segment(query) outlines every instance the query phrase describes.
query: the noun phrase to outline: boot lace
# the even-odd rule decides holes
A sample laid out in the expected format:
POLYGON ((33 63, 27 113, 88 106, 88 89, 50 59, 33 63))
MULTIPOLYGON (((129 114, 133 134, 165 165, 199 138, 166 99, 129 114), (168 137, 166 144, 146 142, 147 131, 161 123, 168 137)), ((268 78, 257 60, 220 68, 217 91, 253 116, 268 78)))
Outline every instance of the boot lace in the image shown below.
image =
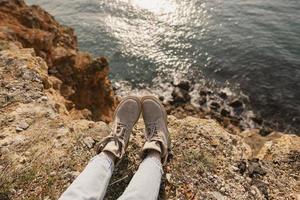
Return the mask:
POLYGON ((150 138, 151 140, 155 137, 156 137, 158 132, 157 127, 157 122, 151 122, 147 124, 147 137, 148 141, 150 138))
POLYGON ((121 147, 124 146, 124 141, 125 135, 128 129, 128 127, 127 125, 120 122, 118 122, 115 127, 114 131, 108 136, 103 139, 100 143, 97 150, 98 154, 103 149, 108 142, 113 141, 114 141, 116 145, 117 145, 119 149, 121 154, 125 150, 121 147))
POLYGON ((125 133, 126 133, 128 129, 127 125, 120 122, 118 122, 116 126, 116 128, 114 132, 114 133, 111 134, 117 137, 122 137, 120 138, 124 139, 125 133))

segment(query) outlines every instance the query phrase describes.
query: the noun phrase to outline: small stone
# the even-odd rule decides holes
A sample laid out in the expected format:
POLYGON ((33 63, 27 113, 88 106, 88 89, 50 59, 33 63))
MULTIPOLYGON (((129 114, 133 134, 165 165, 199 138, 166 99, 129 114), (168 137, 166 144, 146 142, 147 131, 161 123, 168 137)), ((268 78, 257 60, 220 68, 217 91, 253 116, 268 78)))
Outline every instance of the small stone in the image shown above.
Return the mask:
POLYGON ((19 127, 16 127, 16 131, 19 132, 23 131, 23 129, 19 127))
POLYGON ((223 92, 220 92, 219 95, 223 100, 224 98, 224 100, 228 98, 227 94, 223 92))
POLYGON ((16 119, 14 118, 16 117, 13 116, 9 117, 7 121, 10 122, 14 121, 16 119))
POLYGON ((244 174, 245 173, 247 169, 247 165, 245 161, 241 161, 239 162, 237 167, 239 168, 241 174, 244 174))
POLYGON ((43 200, 50 200, 50 198, 51 197, 47 196, 46 197, 45 196, 43 200))
POLYGON ((212 175, 208 175, 208 179, 213 180, 214 180, 214 177, 212 175))
POLYGON ((260 125, 262 125, 263 121, 263 119, 257 116, 250 118, 256 123, 260 125))
POLYGON ((199 101, 199 105, 203 105, 207 102, 207 98, 204 96, 205 97, 201 97, 199 101))
POLYGON ((237 168, 239 167, 231 166, 231 170, 235 172, 239 171, 241 169, 237 168))
POLYGON ((228 105, 234 108, 242 107, 243 106, 243 102, 238 99, 236 99, 234 100, 228 105))
POLYGON ((262 127, 259 132, 259 133, 261 136, 265 136, 269 135, 272 131, 272 129, 268 127, 262 127))
POLYGON ((11 188, 10 191, 10 193, 15 194, 17 191, 13 188, 11 188))
POLYGON ((248 183, 250 183, 252 180, 252 178, 248 177, 245 178, 248 183))
POLYGON ((54 171, 52 171, 52 173, 51 171, 49 175, 52 176, 52 177, 57 175, 58 174, 54 171))
POLYGON ((211 142, 211 146, 216 147, 219 145, 219 141, 215 139, 214 138, 211 142))
POLYGON ((16 128, 16 131, 20 132, 21 131, 26 130, 29 126, 30 125, 26 122, 22 122, 18 123, 18 124, 16 128))
POLYGON ((22 164, 26 163, 27 160, 26 157, 21 157, 19 160, 20 163, 22 164))
POLYGON ((248 169, 249 173, 249 177, 253 178, 254 177, 258 175, 263 176, 265 176, 267 174, 265 170, 262 167, 258 160, 254 160, 250 162, 249 163, 248 169))
POLYGON ((84 144, 90 149, 94 146, 95 142, 93 138, 91 137, 87 137, 83 139, 84 144))
POLYGON ((220 192, 216 191, 215 191, 211 193, 213 196, 215 198, 219 200, 225 200, 225 196, 223 196, 220 192))
POLYGON ((220 190, 220 192, 224 193, 226 191, 225 187, 221 187, 220 190))
POLYGON ((187 80, 181 80, 176 86, 184 90, 189 91, 191 87, 190 84, 191 83, 187 80))
POLYGON ((219 96, 224 99, 227 99, 229 97, 233 95, 233 94, 229 88, 228 87, 224 87, 226 88, 221 89, 219 93, 219 96))
POLYGON ((28 80, 32 80, 33 78, 33 74, 32 74, 28 72, 24 72, 22 77, 24 78, 22 79, 28 80))
POLYGON ((165 96, 159 96, 159 100, 163 102, 165 98, 163 97, 165 96))
POLYGON ((42 96, 41 99, 43 101, 48 101, 48 97, 46 96, 42 96))
POLYGON ((76 171, 70 171, 72 172, 68 172, 64 175, 69 179, 70 179, 74 180, 78 175, 79 177, 80 172, 76 171))
POLYGON ((190 101, 191 97, 188 92, 188 91, 178 88, 175 88, 172 93, 172 98, 173 96, 174 103, 186 103, 190 101))
POLYGON ((202 89, 199 94, 201 95, 199 96, 205 96, 213 94, 214 93, 210 90, 206 88, 204 89, 202 89))
POLYGON ((62 138, 62 134, 58 134, 57 136, 56 134, 56 139, 61 139, 62 138))
POLYGON ((184 110, 189 111, 191 112, 195 110, 195 106, 194 108, 193 105, 189 104, 185 104, 187 105, 184 105, 184 110))
POLYGON ((229 116, 230 115, 230 111, 225 108, 224 107, 221 111, 221 115, 225 117, 229 116))
POLYGON ((166 173, 166 178, 169 183, 171 182, 171 174, 170 173, 166 173))
POLYGON ((211 102, 210 104, 210 108, 215 109, 213 110, 218 110, 220 108, 220 104, 217 102, 211 102))

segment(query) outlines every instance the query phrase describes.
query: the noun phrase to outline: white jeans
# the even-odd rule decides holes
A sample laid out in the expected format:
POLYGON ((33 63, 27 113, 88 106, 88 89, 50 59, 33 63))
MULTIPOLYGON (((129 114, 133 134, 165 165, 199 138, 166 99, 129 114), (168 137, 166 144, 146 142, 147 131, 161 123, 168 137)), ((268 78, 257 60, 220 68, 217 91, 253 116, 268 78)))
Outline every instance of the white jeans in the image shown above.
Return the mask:
MULTIPOLYGON (((104 198, 106 191, 108 185, 112 174, 113 173, 114 165, 110 158, 102 153, 94 157, 93 157, 89 163, 83 171, 66 190, 58 200, 101 200, 104 198)), ((158 197, 161 179, 163 173, 161 161, 154 157, 148 157, 143 160, 138 169, 136 173, 131 180, 128 186, 122 195, 118 200, 156 200, 158 197)))

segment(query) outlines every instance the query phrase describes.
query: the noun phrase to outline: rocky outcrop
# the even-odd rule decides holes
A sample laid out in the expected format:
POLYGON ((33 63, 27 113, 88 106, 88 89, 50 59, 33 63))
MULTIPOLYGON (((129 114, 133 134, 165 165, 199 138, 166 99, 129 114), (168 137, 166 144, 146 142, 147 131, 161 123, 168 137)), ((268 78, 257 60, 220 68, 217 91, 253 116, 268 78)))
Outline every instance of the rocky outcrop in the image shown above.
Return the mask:
POLYGON ((25 48, 33 48, 36 55, 42 58, 46 61, 48 68, 48 73, 53 76, 59 79, 61 83, 55 85, 55 89, 59 90, 62 96, 66 97, 66 105, 67 109, 76 111, 86 109, 90 110, 91 114, 90 118, 96 120, 109 121, 116 103, 110 82, 107 77, 109 69, 108 64, 106 59, 102 57, 94 59, 88 54, 78 51, 77 43, 77 39, 72 28, 61 25, 49 14, 38 6, 27 6, 23 0, 5 0, 0 2, 0 40, 12 41, 17 43, 25 48))
MULTIPOLYGON (((59 79, 48 75, 48 67, 44 60, 36 56, 33 49, 21 49, 13 43, 2 43, 2 51, 0 51, 0 169, 6 173, 0 173, 0 199, 56 199, 81 172, 89 160, 95 153, 94 148, 99 141, 110 132, 110 126, 103 122, 96 122, 84 119, 74 119, 72 112, 67 109, 65 100, 56 88, 61 83, 59 79)), ((192 117, 187 117, 180 119, 170 115, 167 119, 172 141, 172 154, 166 167, 161 188, 160 199, 243 199, 247 200, 268 199, 297 199, 300 193, 299 189, 300 165, 300 138, 294 135, 287 135, 280 133, 274 133, 263 137, 254 132, 245 132, 240 135, 230 133, 212 119, 203 119, 192 117)), ((123 192, 140 163, 139 153, 143 144, 144 123, 141 118, 134 129, 126 155, 122 162, 117 167, 111 181, 106 198, 115 199, 123 192)), ((89 113, 89 109, 84 112, 89 113)))
POLYGON ((66 108, 67 101, 56 88, 62 83, 59 79, 48 75, 48 66, 42 58, 36 56, 34 49, 24 48, 20 48, 13 43, 2 41, 0 55, 0 169, 6 173, 0 173, 0 199, 43 199, 49 196, 53 198, 52 194, 57 197, 60 190, 64 187, 78 174, 77 170, 81 170, 80 165, 85 163, 90 157, 91 153, 87 149, 92 148, 96 140, 99 140, 108 133, 109 127, 103 122, 86 121, 84 113, 89 114, 89 110, 85 109, 76 113, 76 118, 84 118, 75 120, 73 111, 66 108), (47 179, 38 180, 43 177, 47 179))

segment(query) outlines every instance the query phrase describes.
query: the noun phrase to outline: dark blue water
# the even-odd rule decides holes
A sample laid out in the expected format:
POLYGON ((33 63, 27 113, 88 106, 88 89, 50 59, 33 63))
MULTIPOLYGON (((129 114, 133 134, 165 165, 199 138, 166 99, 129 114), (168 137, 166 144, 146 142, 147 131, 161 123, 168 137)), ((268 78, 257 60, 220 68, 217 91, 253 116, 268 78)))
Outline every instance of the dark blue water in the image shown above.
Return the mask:
POLYGON ((277 121, 284 121, 285 126, 300 127, 300 0, 266 0, 262 1, 254 0, 249 1, 239 0, 226 1, 222 0, 66 0, 27 0, 31 4, 38 4, 55 16, 60 22, 74 28, 78 36, 79 43, 82 50, 88 51, 95 55, 103 55, 109 58, 111 69, 111 78, 116 81, 125 80, 136 86, 143 84, 151 85, 153 80, 171 81, 177 76, 191 78, 195 81, 205 79, 221 85, 226 82, 238 87, 250 97, 252 106, 263 114, 267 118, 277 121))

